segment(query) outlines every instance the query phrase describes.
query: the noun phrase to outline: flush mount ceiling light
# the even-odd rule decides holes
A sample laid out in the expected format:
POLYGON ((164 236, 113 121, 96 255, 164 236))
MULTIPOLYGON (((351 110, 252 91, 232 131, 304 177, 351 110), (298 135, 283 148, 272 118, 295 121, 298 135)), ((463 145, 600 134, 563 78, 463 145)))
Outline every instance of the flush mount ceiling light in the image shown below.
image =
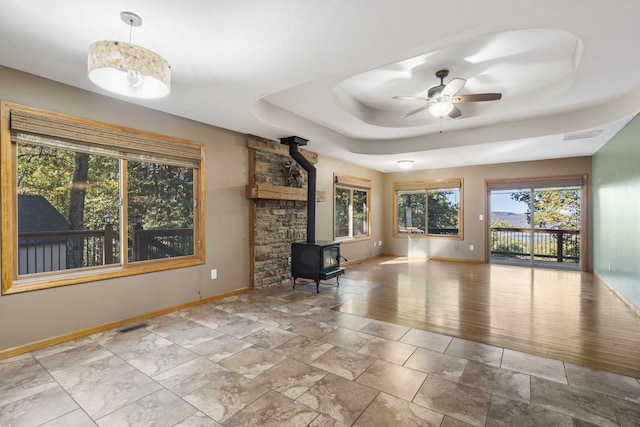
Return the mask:
POLYGON ((414 162, 413 160, 400 160, 397 162, 400 169, 406 170, 411 168, 414 162))
POLYGON ((137 98, 159 98, 168 95, 170 91, 170 67, 167 61, 155 52, 139 46, 131 44, 131 36, 133 27, 141 26, 143 20, 137 15, 130 12, 121 12, 121 18, 130 28, 128 43, 120 41, 96 41, 89 46, 88 65, 88 76, 93 83, 102 88, 117 94, 137 98))

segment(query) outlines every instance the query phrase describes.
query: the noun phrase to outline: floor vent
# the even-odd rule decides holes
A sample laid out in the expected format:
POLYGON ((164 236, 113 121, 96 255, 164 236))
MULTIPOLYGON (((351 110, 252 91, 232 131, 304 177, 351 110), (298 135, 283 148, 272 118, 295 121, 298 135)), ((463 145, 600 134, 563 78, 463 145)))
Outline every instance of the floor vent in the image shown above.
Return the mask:
POLYGON ((139 323, 141 324, 137 324, 126 327, 123 328, 118 330, 119 333, 125 333, 133 331, 139 329, 144 328, 148 326, 148 324, 144 323, 139 323))
POLYGON ((586 139, 595 137, 601 134, 603 130, 589 130, 591 131, 578 132, 566 134, 563 136, 563 140, 566 141, 571 140, 586 139))

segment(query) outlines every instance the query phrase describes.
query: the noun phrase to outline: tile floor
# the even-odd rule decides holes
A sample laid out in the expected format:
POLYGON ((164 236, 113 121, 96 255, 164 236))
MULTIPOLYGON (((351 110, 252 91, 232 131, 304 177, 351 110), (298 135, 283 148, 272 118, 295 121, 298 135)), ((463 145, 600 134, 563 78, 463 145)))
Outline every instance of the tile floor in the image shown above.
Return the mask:
POLYGON ((372 284, 343 279, 340 286, 321 286, 321 294, 315 294, 315 285, 268 288, 146 320, 147 326, 124 333, 114 330, 0 361, 0 426, 7 426, 293 426, 593 426, 640 426, 640 380, 527 354, 332 311, 331 308, 367 291, 372 284))

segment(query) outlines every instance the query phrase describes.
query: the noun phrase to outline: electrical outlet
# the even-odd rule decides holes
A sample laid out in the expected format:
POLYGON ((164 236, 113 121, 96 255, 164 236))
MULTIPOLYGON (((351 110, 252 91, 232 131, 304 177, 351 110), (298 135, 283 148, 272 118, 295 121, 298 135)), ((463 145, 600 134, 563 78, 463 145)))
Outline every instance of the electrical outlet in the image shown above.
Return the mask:
POLYGON ((479 216, 479 220, 482 221, 483 221, 484 217, 481 213, 479 216))
POLYGON ((475 245, 471 244, 469 247, 470 251, 474 251, 475 249, 475 245))
POLYGON ((212 269, 211 272, 211 280, 217 279, 217 269, 212 269))
POLYGON ((610 261, 608 264, 608 270, 611 271, 613 270, 612 264, 610 261))
POLYGON ((374 241, 373 244, 374 248, 375 247, 377 246, 377 242, 374 241))
POLYGON ((382 241, 378 241, 378 246, 381 246, 382 245, 382 241))

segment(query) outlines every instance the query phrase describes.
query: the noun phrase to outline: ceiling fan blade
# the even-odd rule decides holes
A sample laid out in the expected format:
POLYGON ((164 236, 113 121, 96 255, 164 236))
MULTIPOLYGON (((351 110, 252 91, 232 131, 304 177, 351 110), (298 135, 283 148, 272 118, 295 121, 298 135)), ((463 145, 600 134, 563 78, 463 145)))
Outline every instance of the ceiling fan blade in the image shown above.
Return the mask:
POLYGON ((428 104, 427 104, 409 112, 401 116, 401 118, 405 118, 420 112, 428 108, 428 104))
POLYGON ((485 93, 481 94, 460 95, 455 97, 455 102, 478 102, 498 100, 501 99, 502 93, 485 93))
POLYGON ((415 100, 425 101, 429 99, 424 97, 406 96, 394 96, 393 99, 404 100, 412 100, 417 101, 415 100))
POLYGON ((466 81, 465 79, 456 78, 452 80, 445 86, 445 87, 442 92, 442 96, 447 96, 451 97, 453 96, 465 85, 466 81))
POLYGON ((451 119, 456 118, 462 115, 462 113, 460 109, 456 106, 453 106, 453 108, 449 114, 448 115, 451 119))

